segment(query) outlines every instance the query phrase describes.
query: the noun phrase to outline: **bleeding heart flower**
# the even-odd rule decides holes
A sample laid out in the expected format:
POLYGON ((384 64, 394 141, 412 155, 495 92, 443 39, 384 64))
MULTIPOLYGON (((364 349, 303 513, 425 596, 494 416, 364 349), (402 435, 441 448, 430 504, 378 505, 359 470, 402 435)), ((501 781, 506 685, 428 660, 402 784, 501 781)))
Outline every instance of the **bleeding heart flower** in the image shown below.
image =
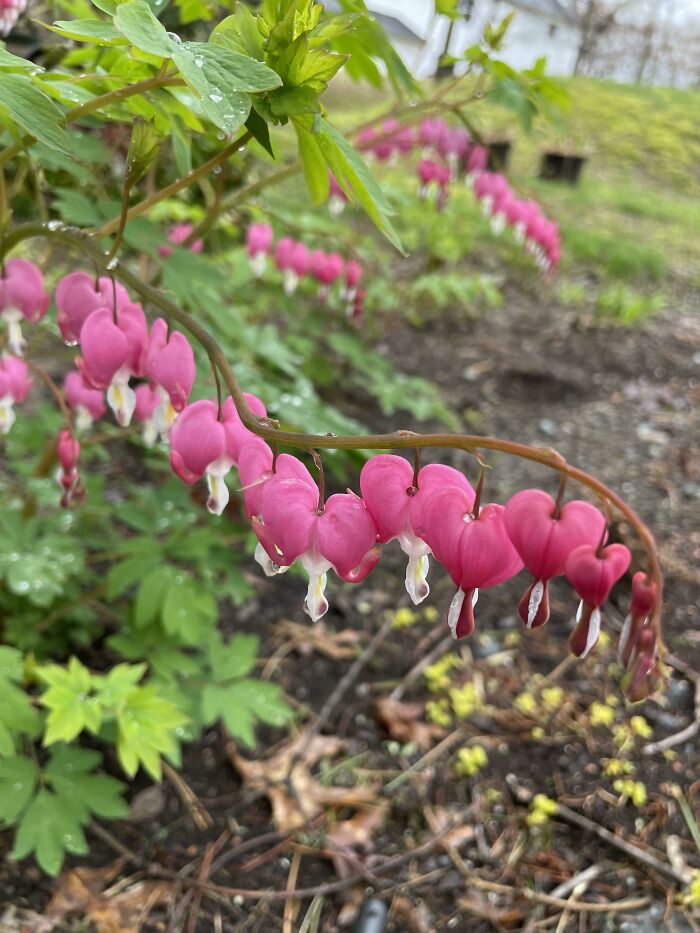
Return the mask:
POLYGON ((57 309, 57 322, 67 346, 74 346, 78 344, 82 327, 91 313, 100 308, 107 308, 114 312, 115 303, 118 310, 131 303, 129 295, 121 284, 106 276, 100 277, 96 283, 94 278, 84 272, 75 272, 63 277, 58 283, 55 293, 55 301, 57 309))
MULTIPOLYGON (((260 438, 255 436, 241 449, 237 465, 244 497, 244 506, 248 518, 261 518, 264 493, 268 482, 273 476, 280 478, 296 478, 315 487, 315 481, 304 464, 297 458, 288 454, 280 454, 274 464, 275 468, 273 473, 273 454, 271 448, 260 438)), ((273 563, 262 545, 259 541, 255 553, 255 559, 268 577, 286 571, 289 566, 273 563)))
POLYGON ((473 185, 476 177, 487 169, 489 158, 488 150, 484 147, 479 145, 475 145, 471 147, 466 155, 465 164, 467 183, 473 185))
POLYGON ((27 366, 23 360, 14 356, 3 354, 0 360, 0 434, 7 435, 11 429, 16 419, 14 404, 24 402, 32 385, 27 366))
POLYGON ((284 237, 278 241, 275 251, 275 263, 277 268, 282 274, 285 294, 290 295, 294 293, 298 285, 299 279, 297 248, 302 246, 306 260, 306 266, 302 275, 308 270, 308 257, 306 249, 301 243, 296 243, 292 238, 284 237))
POLYGON ((249 258, 252 271, 257 279, 263 274, 265 268, 267 255, 271 252, 273 237, 273 231, 271 225, 262 223, 264 224, 252 224, 248 229, 246 235, 246 247, 249 258))
POLYGON ((430 547, 416 532, 413 521, 414 516, 419 516, 423 502, 430 491, 444 487, 456 487, 464 492, 471 508, 474 501, 474 491, 464 476, 456 470, 446 465, 432 464, 424 466, 418 473, 418 485, 414 485, 413 469, 407 460, 400 456, 379 454, 370 458, 363 467, 360 476, 360 486, 363 499, 377 529, 379 543, 385 543, 397 538, 403 551, 409 557, 405 580, 406 589, 414 604, 418 605, 429 593, 428 576, 430 547))
POLYGON ((171 411, 164 410, 162 420, 168 427, 174 419, 176 413, 182 411, 187 403, 196 377, 196 369, 193 349, 185 336, 176 330, 168 334, 168 324, 160 318, 153 323, 149 337, 145 362, 145 374, 151 382, 160 387, 164 394, 163 400, 165 409, 169 407, 171 411))
POLYGON ((129 386, 129 378, 143 376, 148 336, 148 325, 140 304, 129 304, 117 310, 115 324, 113 312, 106 308, 101 308, 91 314, 83 325, 80 334, 82 356, 76 362, 85 382, 94 389, 107 389, 107 401, 119 424, 124 427, 130 424, 136 401, 134 390, 129 386))
POLYGON ((80 373, 76 371, 70 371, 65 378, 63 388, 65 400, 69 406, 76 414, 75 423, 77 430, 82 431, 88 430, 95 420, 99 420, 106 412, 103 392, 92 388, 85 383, 80 373))
POLYGON ((329 607, 324 594, 328 570, 333 568, 340 577, 349 582, 359 582, 366 577, 379 559, 379 552, 375 547, 376 529, 363 501, 352 493, 332 495, 323 507, 319 507, 319 491, 315 483, 310 484, 302 479, 274 476, 267 481, 262 504, 262 521, 253 517, 253 528, 273 564, 289 566, 298 559, 309 575, 309 583, 304 609, 314 621, 322 617, 329 607))
POLYGON ((455 638, 465 637, 474 630, 473 606, 476 602, 479 589, 492 587, 511 578, 522 569, 523 563, 507 535, 504 523, 504 507, 495 503, 480 507, 477 517, 473 513, 473 494, 463 488, 443 487, 430 490, 415 509, 412 520, 416 534, 426 542, 436 558, 447 569, 458 589, 448 612, 448 624, 455 638))
POLYGON ((629 612, 624 622, 618 646, 618 658, 623 667, 628 668, 636 650, 637 641, 642 628, 648 620, 658 600, 658 587, 642 570, 633 575, 631 588, 633 593, 629 612))
POLYGON ((576 618, 576 626, 569 639, 569 644, 573 653, 579 657, 586 657, 597 642, 600 632, 601 614, 600 609, 606 601, 613 586, 626 572, 632 559, 629 549, 621 544, 613 544, 603 548, 588 544, 584 544, 573 550, 566 559, 565 572, 569 581, 581 599, 576 618))
MULTIPOLYGON (((169 232, 168 237, 169 242, 177 246, 181 246, 189 238, 193 231, 193 225, 186 223, 182 223, 174 226, 169 232)), ((203 239, 198 239, 193 241, 189 248, 191 252, 200 253, 203 248, 203 239)), ((172 254, 173 250, 170 246, 163 245, 158 247, 159 257, 166 258, 172 254)))
POLYGON ((585 501, 575 500, 565 503, 557 514, 556 503, 546 492, 536 489, 518 491, 506 504, 504 515, 505 529, 512 543, 534 579, 519 603, 519 615, 528 628, 543 625, 549 617, 548 581, 565 573, 566 559, 575 548, 585 544, 595 547, 600 541, 605 528, 605 519, 600 511, 585 501))
POLYGON ((356 259, 349 259, 345 265, 345 285, 342 297, 346 302, 353 302, 355 297, 360 280, 363 272, 362 266, 356 259))
MULTIPOLYGON (((242 423, 230 396, 224 403, 220 414, 216 402, 205 400, 196 402, 188 406, 180 413, 170 429, 170 463, 175 473, 186 483, 198 482, 206 473, 210 496, 206 507, 214 514, 221 515, 230 499, 225 477, 236 462, 243 446, 255 437, 242 423)), ((244 394, 249 406, 255 414, 264 417, 265 409, 261 401, 253 395, 244 394)))
POLYGON ((428 154, 431 150, 440 151, 442 143, 448 132, 448 127, 444 120, 440 119, 431 119, 430 118, 422 121, 418 130, 418 142, 428 154))
POLYGON ((21 324, 22 319, 34 323, 42 319, 48 308, 50 301, 50 295, 45 293, 42 273, 35 264, 27 260, 17 258, 8 260, 0 270, 0 317, 8 326, 8 346, 11 353, 21 357, 26 347, 26 341, 22 335, 21 324))

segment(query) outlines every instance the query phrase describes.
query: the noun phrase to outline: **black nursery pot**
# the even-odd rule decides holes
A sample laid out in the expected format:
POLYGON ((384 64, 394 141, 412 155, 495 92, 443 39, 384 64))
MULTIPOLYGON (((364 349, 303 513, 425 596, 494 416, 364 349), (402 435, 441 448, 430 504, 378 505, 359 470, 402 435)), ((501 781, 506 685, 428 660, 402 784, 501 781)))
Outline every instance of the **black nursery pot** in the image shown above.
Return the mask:
POLYGON ((575 186, 579 182, 587 157, 577 154, 564 153, 556 151, 543 152, 540 171, 540 177, 545 180, 564 181, 575 186))
POLYGON ((488 162, 487 167, 490 172, 503 172, 507 166, 512 146, 511 140, 496 140, 486 144, 488 152, 488 162))

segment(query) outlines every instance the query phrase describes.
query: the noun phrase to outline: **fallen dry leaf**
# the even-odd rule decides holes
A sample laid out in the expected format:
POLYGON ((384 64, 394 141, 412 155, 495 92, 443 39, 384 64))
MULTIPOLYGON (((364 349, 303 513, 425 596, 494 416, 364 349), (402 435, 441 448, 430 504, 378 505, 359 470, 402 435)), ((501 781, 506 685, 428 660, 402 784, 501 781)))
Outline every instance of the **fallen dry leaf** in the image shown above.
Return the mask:
POLYGON ((60 922, 69 916, 77 914, 91 921, 99 933, 138 933, 146 917, 155 906, 166 902, 171 898, 172 886, 166 882, 138 881, 126 886, 119 884, 111 890, 107 887, 122 869, 125 862, 121 859, 109 865, 98 869, 82 867, 65 872, 60 877, 57 888, 47 908, 44 919, 50 924, 45 928, 30 928, 33 933, 43 933, 43 929, 52 930, 60 922))
POLYGON ((393 739, 403 744, 414 743, 422 750, 426 751, 431 748, 435 741, 445 736, 445 730, 434 724, 424 721, 425 709, 424 703, 406 703, 386 697, 374 703, 377 717, 387 730, 393 739))
POLYGON ((355 807, 374 802, 379 785, 362 785, 348 788, 323 785, 312 776, 310 769, 321 757, 332 757, 342 749, 345 743, 341 739, 330 736, 313 736, 307 744, 307 732, 303 732, 295 739, 285 745, 272 757, 262 760, 249 760, 239 755, 233 742, 228 742, 227 749, 230 760, 241 776, 246 786, 255 791, 261 791, 268 797, 273 811, 273 820, 278 831, 284 833, 300 828, 323 811, 325 806, 348 806, 355 807))
POLYGON ((302 654, 307 654, 315 650, 333 660, 341 660, 355 657, 357 645, 362 637, 361 633, 353 629, 345 629, 339 632, 332 632, 323 625, 318 623, 311 627, 284 619, 277 625, 277 633, 294 639, 296 649, 302 654))

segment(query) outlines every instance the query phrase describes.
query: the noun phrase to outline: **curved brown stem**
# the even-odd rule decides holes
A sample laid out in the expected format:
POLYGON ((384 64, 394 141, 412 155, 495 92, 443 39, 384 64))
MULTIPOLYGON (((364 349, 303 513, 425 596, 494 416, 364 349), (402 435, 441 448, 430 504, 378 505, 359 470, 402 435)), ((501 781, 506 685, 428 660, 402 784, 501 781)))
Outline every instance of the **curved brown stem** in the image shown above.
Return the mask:
MULTIPOLYGON (((244 426, 267 441, 302 449, 360 449, 391 450, 429 447, 456 449, 480 456, 480 451, 493 450, 543 465, 578 482, 617 510, 637 533, 645 548, 648 564, 647 573, 657 586, 659 596, 651 621, 661 653, 665 651, 661 629, 663 576, 653 534, 631 506, 605 484, 585 471, 568 463, 557 451, 493 437, 451 433, 420 434, 401 430, 385 434, 355 435, 317 435, 286 431, 270 426, 268 419, 261 419, 251 411, 229 363, 215 339, 198 321, 153 287, 140 281, 134 273, 119 264, 113 265, 113 273, 130 289, 177 321, 199 342, 221 374, 244 426)), ((35 237, 55 236, 89 254, 102 266, 106 267, 106 258, 95 241, 76 229, 64 227, 57 228, 37 223, 29 223, 16 228, 5 237, 4 250, 8 251, 24 240, 35 237)))

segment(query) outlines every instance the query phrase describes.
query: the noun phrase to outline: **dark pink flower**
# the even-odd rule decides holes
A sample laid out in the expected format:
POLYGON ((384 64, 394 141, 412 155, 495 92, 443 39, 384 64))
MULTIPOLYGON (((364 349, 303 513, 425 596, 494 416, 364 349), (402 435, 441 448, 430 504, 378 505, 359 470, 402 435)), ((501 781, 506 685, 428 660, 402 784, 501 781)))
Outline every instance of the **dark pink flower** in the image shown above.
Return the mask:
POLYGON ((139 304, 129 304, 117 310, 115 324, 113 312, 107 308, 101 308, 93 312, 84 323, 80 332, 82 358, 78 358, 77 364, 85 383, 98 390, 107 389, 107 401, 121 427, 129 425, 135 405, 135 392, 128 384, 131 377, 143 376, 148 336, 148 326, 143 310, 139 304))
POLYGON ((511 578, 522 569, 523 563, 507 535, 503 519, 504 507, 495 503, 481 507, 477 517, 472 513, 473 498, 468 491, 452 486, 430 490, 411 517, 416 534, 427 543, 435 557, 447 570, 458 589, 448 612, 448 623, 455 638, 468 636, 474 629, 473 607, 476 602, 479 589, 492 587, 511 578))
POLYGON ((612 544, 602 548, 587 543, 573 550, 568 556, 565 563, 565 570, 567 578, 581 599, 576 618, 576 626, 569 639, 570 648, 576 656, 585 657, 596 644, 600 633, 601 614, 600 609, 606 601, 613 586, 626 572, 632 559, 629 549, 621 544, 612 544))
POLYGON ((8 326, 8 347, 11 353, 22 356, 27 343, 22 335, 21 321, 38 322, 46 314, 50 301, 50 295, 45 292, 42 273, 35 264, 25 259, 16 258, 6 261, 4 268, 0 267, 0 317, 8 326))
POLYGON ((605 528, 605 519, 600 511, 585 501, 573 500, 564 504, 557 515, 555 502, 546 492, 536 489, 518 491, 506 504, 504 515, 505 530, 534 580, 519 603, 519 615, 529 628, 545 624, 549 616, 548 581, 565 573, 566 559, 575 548, 585 544, 595 547, 600 541, 605 528))
POLYGON ((328 570, 332 569, 347 582, 361 582, 380 558, 375 546, 376 529, 363 501, 352 493, 332 495, 320 509, 318 487, 296 477, 288 478, 274 475, 266 484, 262 505, 262 520, 253 518, 253 528, 273 564, 289 566, 298 559, 309 575, 309 583, 304 609, 315 622, 328 610, 328 603, 324 594, 328 570))
POLYGON ((103 392, 92 388, 85 383, 80 373, 74 370, 66 375, 63 388, 65 399, 70 408, 76 413, 75 423, 78 430, 88 430, 95 420, 99 420, 105 413, 106 409, 103 392))
MULTIPOLYGON (((196 375, 194 352, 188 339, 181 332, 173 331, 168 336, 168 324, 160 318, 153 323, 149 337, 145 362, 145 374, 151 382, 161 387, 166 394, 174 412, 181 412, 188 401, 196 375)), ((165 419, 172 424, 173 417, 165 419)))
POLYGON ((444 487, 455 487, 463 491, 471 509, 474 499, 474 491, 464 476, 456 470, 446 465, 434 464, 426 465, 418 473, 418 485, 414 486, 413 467, 401 456, 380 454, 371 457, 363 467, 360 476, 360 486, 363 499, 377 529, 379 544, 397 539, 408 560, 405 582, 407 592, 416 606, 429 594, 428 576, 430 547, 418 534, 414 526, 414 518, 420 519, 420 510, 426 497, 434 490, 444 487))
POLYGON ((67 345, 74 346, 78 344, 82 326, 91 313, 99 308, 114 310, 115 300, 117 309, 121 309, 130 303, 130 298, 122 285, 106 276, 100 277, 96 285, 94 278, 84 272, 74 272, 63 277, 58 283, 55 293, 55 301, 57 309, 57 323, 67 345))
POLYGON ((632 582, 632 598, 629 612, 624 622, 618 646, 618 658, 623 667, 628 668, 634 655, 639 634, 651 615, 658 600, 658 589, 655 583, 642 570, 633 575, 632 582))

